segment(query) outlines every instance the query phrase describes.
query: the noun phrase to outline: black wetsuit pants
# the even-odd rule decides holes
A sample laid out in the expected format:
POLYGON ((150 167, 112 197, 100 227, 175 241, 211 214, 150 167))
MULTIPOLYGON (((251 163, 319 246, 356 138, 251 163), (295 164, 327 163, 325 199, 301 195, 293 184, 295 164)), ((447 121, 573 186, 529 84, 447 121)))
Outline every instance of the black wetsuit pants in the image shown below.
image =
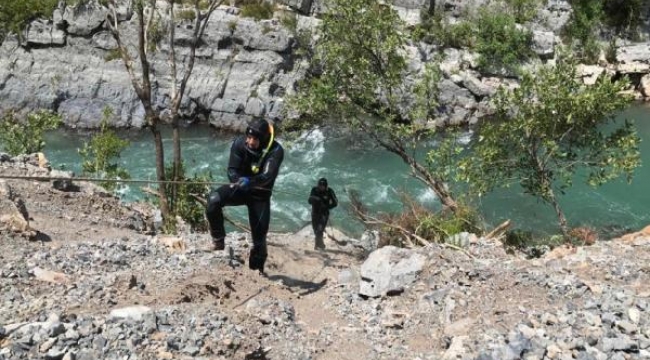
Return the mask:
POLYGON ((248 193, 230 185, 224 185, 211 192, 208 198, 206 213, 210 228, 210 230, 213 240, 221 240, 225 239, 226 234, 224 226, 223 206, 237 206, 246 205, 248 209, 249 223, 252 233, 253 247, 250 253, 249 264, 249 268, 262 271, 267 257, 267 251, 266 236, 269 228, 270 216, 270 199, 258 199, 251 197, 248 193))
POLYGON ((323 235, 328 221, 329 216, 329 212, 324 212, 312 211, 312 225, 313 231, 315 235, 315 248, 323 248, 325 247, 323 239, 323 235))

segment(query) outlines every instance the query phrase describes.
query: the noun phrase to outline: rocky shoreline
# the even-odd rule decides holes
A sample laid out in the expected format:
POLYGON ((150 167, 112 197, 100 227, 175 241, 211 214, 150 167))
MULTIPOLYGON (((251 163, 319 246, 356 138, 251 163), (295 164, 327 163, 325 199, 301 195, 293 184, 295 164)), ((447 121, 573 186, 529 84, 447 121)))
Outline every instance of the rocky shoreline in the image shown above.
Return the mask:
MULTIPOLYGON (((145 212, 117 203, 116 199, 83 189, 83 183, 59 191, 51 182, 6 180, 0 200, 23 203, 30 229, 44 235, 28 241, 20 232, 0 225, 0 239, 0 359, 335 359, 650 359, 650 232, 644 231, 585 247, 559 247, 538 260, 507 253, 499 242, 475 237, 461 252, 437 244, 413 250, 385 247, 375 250, 376 240, 368 233, 360 239, 351 239, 333 229, 328 229, 327 252, 313 251, 312 233, 308 228, 294 234, 270 234, 267 276, 248 270, 244 263, 250 243, 248 233, 230 233, 226 252, 202 251, 208 243, 208 235, 183 231, 175 238, 151 233, 145 212)), ((34 157, 0 158, 0 174, 43 171, 34 157)))

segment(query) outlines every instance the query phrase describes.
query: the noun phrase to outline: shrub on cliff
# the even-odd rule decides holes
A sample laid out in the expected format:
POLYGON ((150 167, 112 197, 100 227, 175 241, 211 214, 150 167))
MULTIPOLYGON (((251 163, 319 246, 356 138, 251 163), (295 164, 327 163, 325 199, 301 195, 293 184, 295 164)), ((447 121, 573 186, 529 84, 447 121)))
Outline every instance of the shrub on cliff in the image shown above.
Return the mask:
POLYGON ((11 33, 18 34, 19 40, 23 40, 23 31, 26 25, 31 21, 38 18, 51 18, 54 10, 57 6, 60 0, 3 0, 0 4, 0 43, 4 40, 5 36, 11 33))
POLYGON ((465 20, 451 24, 444 17, 444 13, 440 7, 431 15, 423 14, 422 24, 414 28, 414 35, 416 39, 438 44, 447 47, 475 49, 479 54, 479 68, 484 72, 500 74, 509 74, 516 73, 521 63, 531 58, 534 54, 531 48, 532 44, 532 34, 527 30, 517 25, 518 17, 526 18, 522 12, 529 12, 536 8, 533 1, 524 0, 520 3, 514 4, 514 0, 512 5, 502 4, 496 7, 481 7, 476 14, 465 20), (508 7, 518 5, 516 12, 508 7), (524 6, 531 6, 531 10, 524 6))
POLYGON ((264 0, 250 0, 248 1, 244 1, 241 5, 241 11, 240 15, 243 17, 248 17, 253 18, 256 20, 271 19, 273 16, 274 8, 274 4, 271 3, 264 0))

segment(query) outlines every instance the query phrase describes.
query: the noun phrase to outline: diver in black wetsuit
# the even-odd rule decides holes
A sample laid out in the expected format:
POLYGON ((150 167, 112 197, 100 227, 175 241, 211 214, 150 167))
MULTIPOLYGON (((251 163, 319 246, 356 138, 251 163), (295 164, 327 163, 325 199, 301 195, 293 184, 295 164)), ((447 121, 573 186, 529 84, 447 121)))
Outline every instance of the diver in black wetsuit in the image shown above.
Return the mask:
POLYGON ((312 220, 312 226, 315 236, 315 250, 325 250, 325 245, 323 239, 323 234, 329 218, 329 211, 338 205, 337 197, 332 189, 328 187, 328 181, 324 178, 320 178, 317 186, 312 188, 308 201, 312 206, 311 216, 312 220))
POLYGON ((250 228, 252 233, 253 246, 250 253, 249 268, 263 272, 267 254, 266 236, 269 228, 270 216, 270 200, 274 183, 284 156, 284 149, 274 138, 273 126, 263 119, 253 121, 247 128, 245 135, 237 137, 232 144, 228 166, 228 177, 231 184, 222 186, 211 192, 208 198, 206 213, 210 228, 214 250, 225 250, 225 233, 222 207, 227 206, 247 205, 248 211, 250 228))

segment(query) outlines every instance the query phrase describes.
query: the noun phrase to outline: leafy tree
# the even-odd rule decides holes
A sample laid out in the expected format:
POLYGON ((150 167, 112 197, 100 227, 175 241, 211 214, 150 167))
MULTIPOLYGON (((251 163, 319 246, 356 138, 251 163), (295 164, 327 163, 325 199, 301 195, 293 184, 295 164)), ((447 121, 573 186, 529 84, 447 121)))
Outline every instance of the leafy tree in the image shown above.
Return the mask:
POLYGON ((21 120, 13 111, 8 111, 0 121, 0 142, 5 145, 3 150, 12 155, 27 154, 39 152, 44 148, 45 142, 43 139, 43 133, 48 130, 56 129, 61 123, 61 118, 57 115, 48 111, 41 111, 29 113, 26 118, 21 120))
MULTIPOLYGON (((121 152, 129 145, 129 142, 118 137, 115 132, 108 128, 108 121, 112 115, 112 110, 106 106, 103 113, 103 117, 99 133, 92 136, 89 142, 85 142, 79 152, 83 160, 82 165, 83 173, 89 175, 96 175, 105 178, 113 179, 115 178, 126 179, 130 178, 128 171, 120 166, 116 161, 120 156, 121 152)), ((102 182, 99 184, 110 191, 116 190, 117 182, 102 182)))
POLYGON ((594 187, 625 174, 630 181, 634 168, 640 164, 639 139, 632 124, 626 121, 624 125, 616 127, 613 121, 616 115, 629 104, 630 98, 620 92, 628 86, 625 80, 614 81, 602 75, 594 86, 585 86, 577 76, 575 62, 562 58, 555 67, 542 67, 537 74, 524 74, 519 88, 512 90, 500 89, 494 99, 496 114, 493 120, 485 122, 472 146, 471 156, 459 162, 460 177, 471 184, 480 195, 496 187, 506 187, 513 183, 519 183, 526 192, 553 206, 561 229, 565 237, 569 232, 566 218, 556 195, 562 194, 579 174, 586 174, 586 182, 594 187))
MULTIPOLYGON (((109 10, 106 23, 115 40, 125 67, 137 95, 144 107, 146 123, 153 135, 156 155, 156 166, 157 180, 161 181, 166 180, 164 152, 161 133, 159 127, 162 123, 161 109, 155 108, 152 97, 152 54, 156 49, 152 42, 163 41, 162 37, 156 34, 163 28, 167 31, 166 35, 169 75, 171 81, 170 104, 170 121, 172 128, 173 147, 172 180, 181 181, 182 154, 181 156, 179 111, 196 59, 196 49, 200 46, 202 38, 211 15, 218 6, 222 4, 224 0, 166 0, 166 7, 155 0, 133 0, 132 11, 136 13, 137 25, 137 42, 134 54, 122 38, 123 32, 117 17, 118 0, 106 0, 109 10), (187 43, 189 48, 188 56, 176 57, 176 28, 177 22, 186 20, 176 18, 176 7, 190 5, 195 14, 193 21, 191 38, 187 43), (160 12, 166 10, 166 20, 169 24, 163 27, 159 23, 163 17, 160 12), (181 65, 183 71, 178 71, 181 65), (145 12, 146 6, 150 10, 145 12)), ((158 186, 159 203, 164 222, 170 221, 172 212, 167 199, 166 183, 161 182, 158 186)), ((172 198, 176 196, 178 188, 176 182, 171 185, 172 198)))
POLYGON ((8 33, 18 34, 19 41, 24 39, 23 31, 29 22, 40 17, 46 18, 50 18, 54 10, 58 4, 60 0, 0 0, 0 44, 8 33))
POLYGON ((288 99, 290 109, 306 115, 300 119, 287 122, 288 129, 330 124, 358 130, 358 136, 366 138, 399 157, 410 166, 415 177, 422 181, 436 193, 444 206, 455 212, 457 204, 439 173, 419 161, 416 152, 420 137, 430 133, 426 128, 426 122, 435 115, 438 75, 437 66, 427 66, 418 82, 411 80, 414 75, 407 71, 406 45, 407 35, 404 24, 392 8, 375 0, 333 0, 322 20, 312 62, 317 73, 300 83, 297 95, 288 99))

